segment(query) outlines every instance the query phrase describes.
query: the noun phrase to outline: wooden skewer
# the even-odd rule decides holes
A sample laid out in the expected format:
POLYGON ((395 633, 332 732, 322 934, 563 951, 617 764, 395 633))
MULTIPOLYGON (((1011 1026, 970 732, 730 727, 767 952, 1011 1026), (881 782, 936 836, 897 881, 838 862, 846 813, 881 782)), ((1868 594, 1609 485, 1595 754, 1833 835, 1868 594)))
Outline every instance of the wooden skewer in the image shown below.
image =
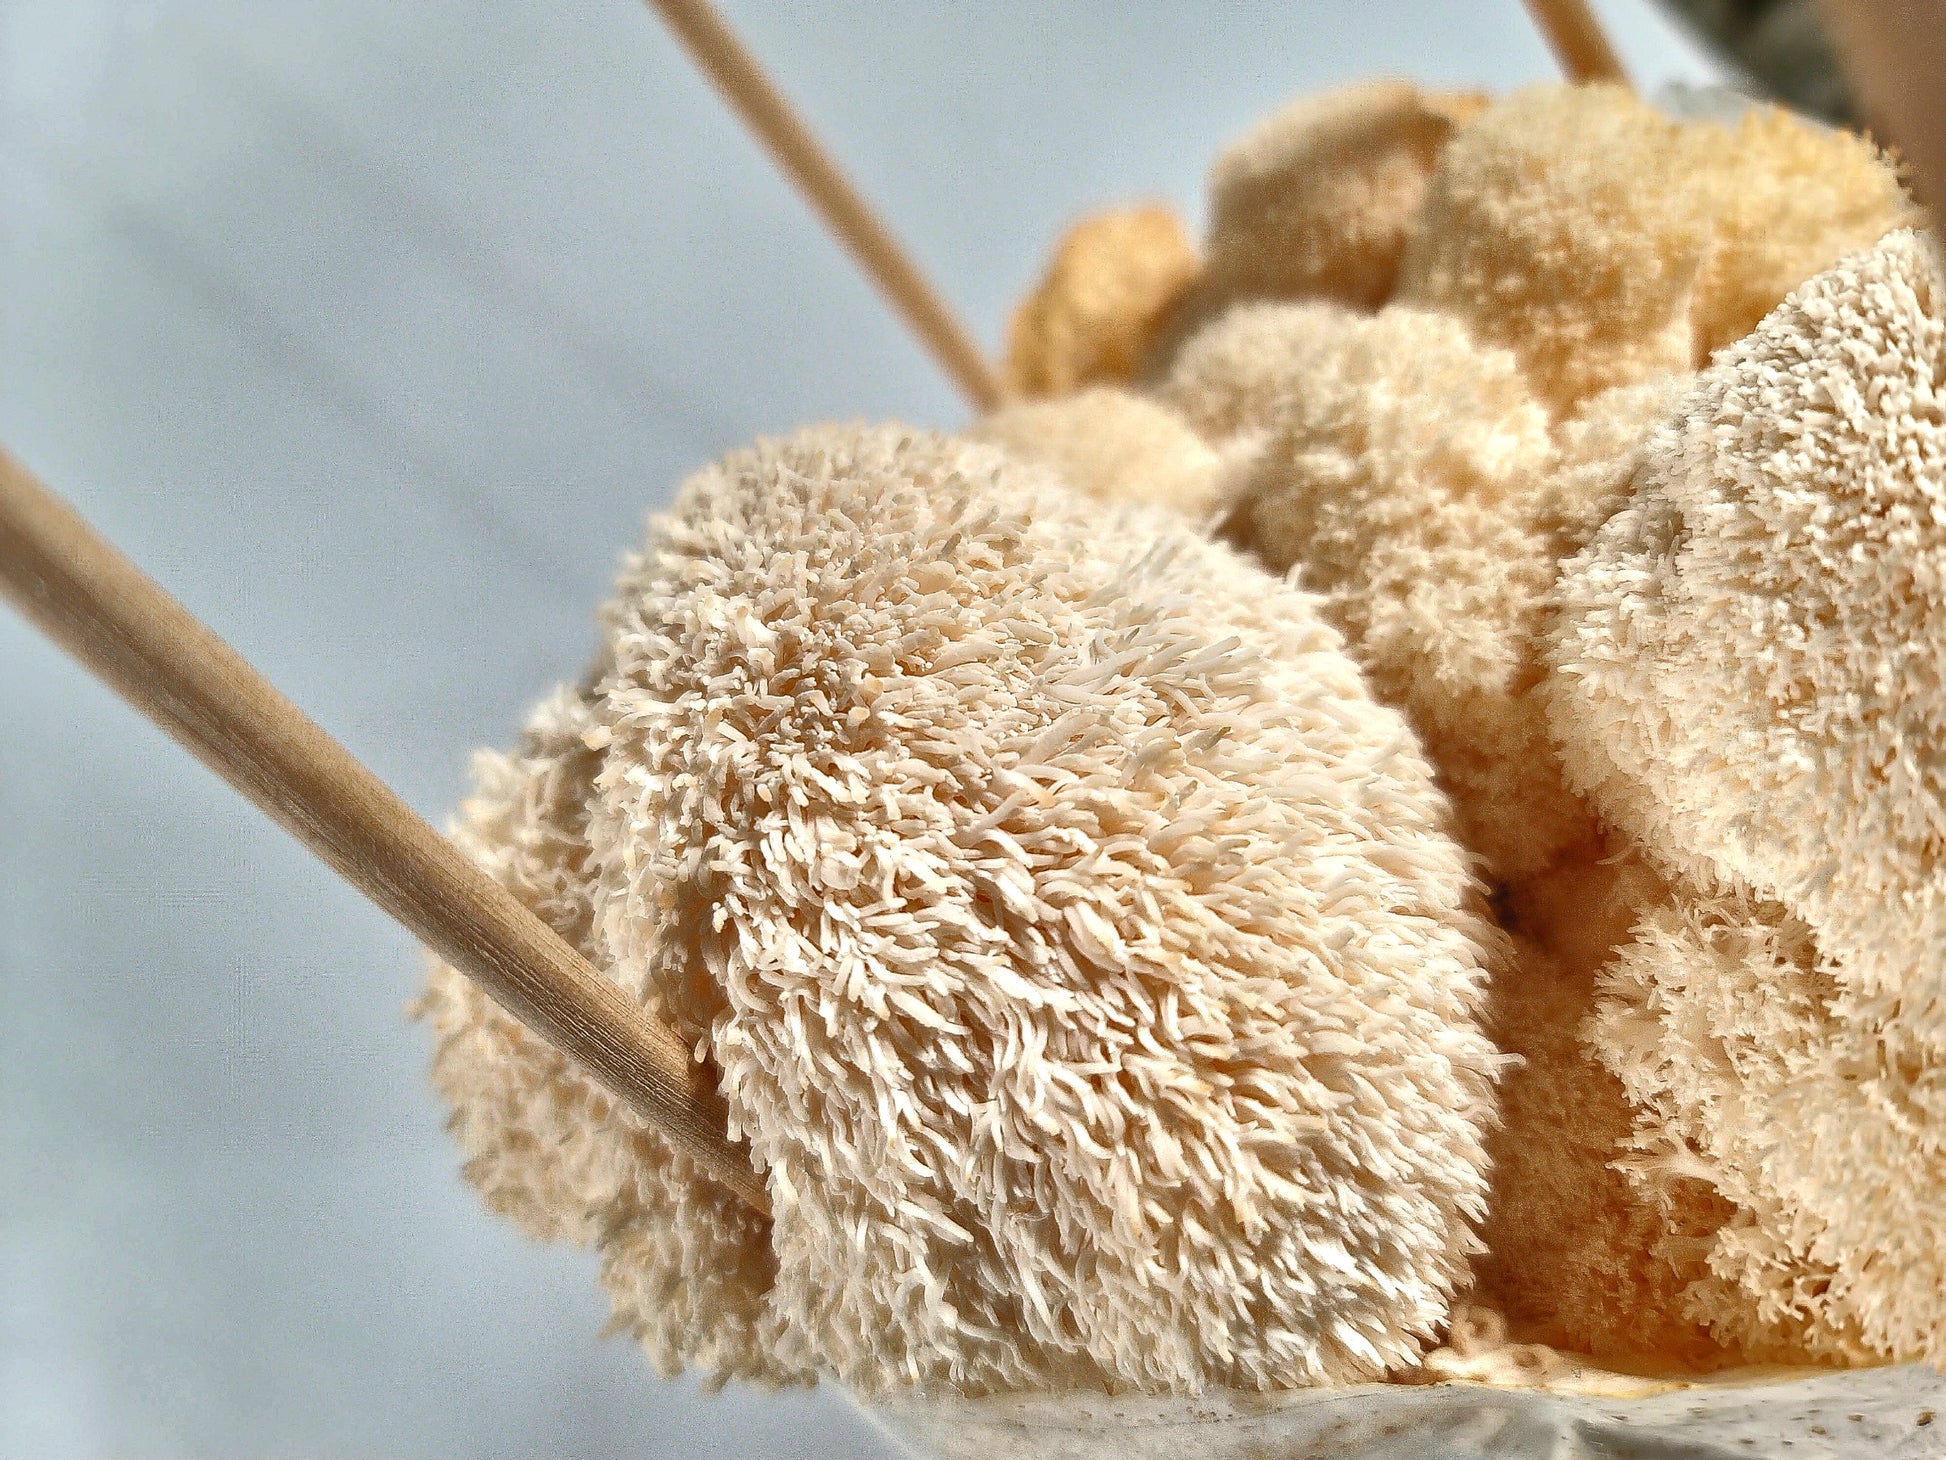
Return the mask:
POLYGON ((1628 78, 1616 54, 1586 0, 1525 0, 1527 9, 1549 45, 1566 77, 1573 83, 1612 82, 1628 85, 1628 78))
POLYGON ((211 631, 94 531, 0 446, 0 591, 48 635, 443 958, 473 979, 532 1030, 580 1064, 610 1092, 762 1214, 769 1212, 766 1194, 743 1149, 727 1140, 725 1109, 676 1035, 652 1022, 511 893, 483 873, 211 631))
POLYGON ((695 61, 911 327, 976 410, 987 412, 1000 403, 1004 392, 997 375, 965 328, 729 27, 706 0, 648 0, 695 61))
POLYGON ((1946 215, 1946 2, 1944 0, 1827 0, 1823 7, 1846 71, 1861 99, 1863 111, 1883 141, 1896 147, 1910 171, 1915 194, 1931 211, 1936 230, 1946 215))

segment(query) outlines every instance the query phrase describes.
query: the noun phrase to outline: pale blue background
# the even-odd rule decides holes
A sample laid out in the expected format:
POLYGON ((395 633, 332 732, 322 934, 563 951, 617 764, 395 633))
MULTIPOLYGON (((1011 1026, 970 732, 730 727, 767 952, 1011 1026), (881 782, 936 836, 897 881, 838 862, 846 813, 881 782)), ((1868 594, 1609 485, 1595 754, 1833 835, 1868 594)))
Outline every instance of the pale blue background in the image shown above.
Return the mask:
MULTIPOLYGON (((428 816, 443 820, 474 744, 507 742, 528 702, 581 668, 614 559, 682 474, 751 435, 831 416, 959 423, 959 402, 633 0, 0 0, 0 437, 428 816)), ((588 1257, 526 1244, 465 1191, 423 1074, 427 1038, 399 1017, 418 980, 409 939, 17 621, 0 610, 0 1456, 770 1456, 886 1453, 836 1391, 782 1397, 659 1381, 628 1343, 596 1341, 606 1311, 588 1257)), ((1196 220, 1201 172, 1222 141, 1292 94, 1379 71, 1498 88, 1554 74, 1516 1, 786 5, 737 0, 730 13, 988 343, 1062 224, 1088 205, 1159 194, 1196 220)), ((1601 5, 1643 81, 1712 74, 1641 0, 1601 5)))

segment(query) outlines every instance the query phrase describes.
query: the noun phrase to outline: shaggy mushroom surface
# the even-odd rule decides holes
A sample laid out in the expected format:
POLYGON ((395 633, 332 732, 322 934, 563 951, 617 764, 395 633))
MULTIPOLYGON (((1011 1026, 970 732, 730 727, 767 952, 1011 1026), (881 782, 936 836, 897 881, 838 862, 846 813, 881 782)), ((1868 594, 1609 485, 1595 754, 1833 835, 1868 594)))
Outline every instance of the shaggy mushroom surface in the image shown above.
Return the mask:
POLYGON ((1946 1103, 1946 355, 1938 258, 1892 168, 1866 141, 1759 107, 1733 123, 1669 120, 1619 88, 1542 87, 1491 102, 1383 82, 1289 107, 1221 156, 1202 249, 1154 207, 1083 220, 1014 318, 1009 373, 1019 398, 959 435, 824 427, 736 454, 690 480, 620 577, 590 678, 543 704, 515 753, 485 757, 457 834, 470 853, 694 1046, 771 1190, 775 1222, 757 1221, 445 967, 432 972, 435 1075, 486 1200, 540 1237, 597 1245, 617 1318, 663 1366, 784 1383, 831 1375, 861 1391, 1278 1390, 1411 1371, 1462 1328, 1651 1371, 1946 1358, 1946 1103))
POLYGON ((1439 1331, 1477 1245, 1497 1055, 1477 1024, 1495 938, 1428 765, 1400 715, 1375 701, 1313 599, 1159 509, 1099 505, 993 448, 923 433, 825 428, 739 454, 693 479, 626 568, 605 614, 606 658, 586 691, 551 702, 516 758, 488 758, 465 838, 478 855, 706 1058, 769 1189, 775 1218, 767 1232, 648 1133, 628 1130, 592 1091, 442 968, 433 974, 438 1076, 489 1197, 535 1231, 597 1244, 618 1317, 664 1361, 769 1379, 828 1372, 865 1393, 905 1384, 964 1393, 1077 1384, 1170 1391, 1348 1382, 1414 1362, 1439 1331), (702 1263, 715 1289, 675 1296, 702 1263))

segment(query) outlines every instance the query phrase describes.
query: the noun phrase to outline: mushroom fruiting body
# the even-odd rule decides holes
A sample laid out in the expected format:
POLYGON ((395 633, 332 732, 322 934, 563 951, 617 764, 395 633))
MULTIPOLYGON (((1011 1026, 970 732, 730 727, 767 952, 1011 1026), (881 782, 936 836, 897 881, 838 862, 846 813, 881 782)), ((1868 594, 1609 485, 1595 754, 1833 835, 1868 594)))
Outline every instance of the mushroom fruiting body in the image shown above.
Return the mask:
POLYGON ((1740 1216, 1714 1236, 1692 1306, 1759 1352, 1788 1343, 1823 1358, 1946 1359, 1946 1097, 1946 517, 1946 283, 1930 240, 1901 231, 1811 280, 1704 373, 1646 448, 1633 497, 1569 566, 1560 587, 1551 700, 1570 775, 1678 884, 1672 905, 1647 921, 1610 973, 1594 1041, 1637 1105, 1636 1169, 1651 1190, 1674 1174, 1729 1198, 1740 1216))
POLYGON ((1154 338, 1200 272, 1200 261, 1176 218, 1166 207, 1152 205, 1094 215, 1075 224, 1059 243, 1044 280, 1014 311, 1009 326, 1005 374, 1010 391, 1025 397, 1058 396, 1091 384, 1116 384, 1135 379, 1154 338))
POLYGON ((444 968, 431 977, 437 1077, 486 1197, 537 1234, 598 1244, 617 1315, 662 1364, 777 1381, 833 1374, 860 1390, 1273 1389, 1368 1378, 1420 1362, 1463 1298, 1504 1311, 1510 1334, 1637 1367, 1691 1372, 1756 1359, 1853 1363, 1946 1354, 1946 1252, 1937 1239, 1946 1047, 1946 901, 1936 864, 1946 837, 1946 469, 1939 271, 1890 166, 1865 142, 1759 108, 1732 125, 1667 120, 1618 88, 1535 89, 1489 105, 1382 84, 1287 110, 1219 162, 1207 264, 1152 210, 1084 222, 1016 319, 1013 378, 1032 394, 955 437, 828 427, 736 455, 692 480, 622 576, 594 675, 544 708, 514 757, 488 757, 460 836, 471 852, 698 1049, 769 1183, 776 1224, 759 1223, 444 968))
POLYGON ((1147 396, 1111 386, 1092 386, 1064 396, 1012 403, 987 416, 968 433, 969 439, 992 443, 1021 460, 1044 466, 1081 494, 1103 501, 1151 504, 1172 508, 1201 523, 1219 507, 1230 482, 1225 460, 1172 410, 1147 396))
MULTIPOLYGON (((1226 534, 1316 591, 1381 696, 1406 711, 1455 802, 1462 838, 1487 860, 1520 961, 1496 986, 1492 1031, 1526 1062, 1509 1076, 1477 1300, 1503 1306, 1516 1334, 1626 1364, 1694 1369, 1756 1357, 1822 1357, 1793 1329, 1705 1296, 1716 1291, 1706 1258, 1718 1233, 1754 1220, 1722 1186, 1692 1180, 1644 1184, 1630 1162, 1646 1086, 1625 1089, 1602 1028, 1591 1028, 1601 973, 1636 924, 1671 907, 1665 866, 1562 759, 1576 755, 1546 652, 1549 622, 1578 611, 1555 596, 1561 568, 1632 497, 1645 444, 1704 364, 1808 278, 1913 219, 1911 204, 1870 144, 1759 107, 1730 125, 1668 120, 1618 88, 1538 88, 1495 103, 1457 127, 1436 155, 1404 233, 1392 291, 1365 313, 1322 288, 1303 298, 1244 297, 1153 365, 1165 400, 1234 460, 1226 534)), ((1694 858, 1751 808, 1715 785, 1702 792, 1723 820, 1684 828, 1694 858)), ((1851 396, 1897 420, 1911 386, 1877 398, 1862 380, 1851 396)), ((1939 958, 1937 935, 1921 932, 1902 946, 1906 970, 1939 958)), ((1624 637, 1607 652, 1641 676, 1656 652, 1624 637)), ((1806 401, 1777 430, 1815 438, 1821 415, 1806 401)), ((1890 603, 1875 626, 1895 643, 1914 626, 1890 603)), ((1724 757, 1758 759, 1748 725, 1741 739, 1710 742, 1724 757)), ((1653 722, 1673 685, 1643 691, 1633 708, 1653 722)), ((1732 644, 1699 623, 1691 655, 1732 644)), ((1816 347, 1835 361, 1848 346, 1835 328, 1816 347)), ((1225 256, 1220 210, 1205 256, 1225 256)), ((1753 723, 1775 713, 1773 704, 1743 699, 1753 723)), ((1314 176, 1303 185, 1324 198, 1333 182, 1314 176)), ((1855 844, 1860 872, 1880 854, 1855 844)), ((1639 786, 1655 785, 1654 766, 1637 766, 1639 786)), ((1855 902, 1868 927, 1885 919, 1855 902)), ((1869 756, 1875 740, 1844 741, 1869 756)))
POLYGON ((824 1371, 867 1393, 902 1384, 967 1392, 1083 1384, 1119 1389, 1276 1388, 1366 1378, 1414 1361, 1440 1328, 1475 1247, 1497 1057, 1476 1024, 1494 937, 1428 767, 1399 715, 1375 702, 1312 600, 1163 510, 1101 506, 993 448, 926 434, 825 428, 732 457, 691 481, 625 571, 606 616, 606 659, 588 690, 551 710, 526 760, 487 763, 498 794, 469 834, 489 866, 576 930, 594 961, 703 1050, 770 1189, 775 1223, 767 1235, 645 1133, 579 1134, 557 1149, 558 1114, 597 1115, 571 1074, 530 1051, 480 1064, 518 1038, 435 971, 440 1080, 456 1102, 478 1180, 540 1230, 596 1241, 619 1316, 662 1357, 772 1378, 824 1371), (669 1297, 700 1260, 713 1266, 720 1316, 669 1297))

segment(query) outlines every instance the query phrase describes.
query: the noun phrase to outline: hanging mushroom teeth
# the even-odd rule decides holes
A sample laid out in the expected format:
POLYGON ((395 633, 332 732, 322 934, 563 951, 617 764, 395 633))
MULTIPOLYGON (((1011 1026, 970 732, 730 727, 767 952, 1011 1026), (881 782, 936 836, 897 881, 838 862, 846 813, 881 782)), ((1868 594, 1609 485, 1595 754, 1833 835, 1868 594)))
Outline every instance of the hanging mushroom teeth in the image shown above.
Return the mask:
POLYGON ((1379 84, 1284 112, 1219 162, 1206 268, 1165 213, 1110 214, 1078 227, 1014 322, 1011 377, 1023 394, 959 438, 826 427, 735 455, 693 479, 622 574, 589 685, 544 707, 515 757, 487 759, 460 834, 466 848, 695 1047, 768 1185, 775 1222, 756 1220, 443 968, 433 971, 436 1073, 485 1196, 536 1234, 597 1245, 617 1318, 663 1365, 783 1383, 832 1374, 861 1391, 1266 1390, 1367 1380, 1422 1361, 1464 1299, 1490 1332, 1647 1369, 1943 1357, 1939 1069, 1946 1056, 1946 813, 1946 486, 1939 272, 1894 174, 1869 144, 1759 108, 1732 126, 1664 119, 1618 88, 1539 88, 1490 105, 1379 84))
MULTIPOLYGON (((626 570, 606 615, 608 666, 584 704, 599 761, 525 838, 575 850, 595 961, 703 1049, 772 1193, 774 1274, 745 1331, 772 1335, 772 1359, 724 1342, 727 1372, 791 1370, 799 1356, 865 1392, 908 1383, 970 1392, 1076 1383, 1157 1390, 1343 1383, 1412 1362, 1438 1330, 1476 1247, 1497 1056, 1476 1025, 1493 935, 1425 762, 1399 716, 1375 703, 1311 600, 1160 511, 1102 508, 991 448, 895 430, 820 430, 734 456, 693 480, 626 570)), ((628 1220, 591 1219, 627 1324, 669 1339, 653 1309, 677 1244, 643 1239, 644 1221, 678 1219, 661 1151, 638 1145, 641 1178, 574 1184, 574 1203, 621 1202, 628 1220)), ((497 1105, 497 1147, 475 1121, 476 1168, 540 1196, 570 1182, 533 1119, 578 1095, 497 1105)), ((767 1269, 697 1196, 696 1251, 757 1284, 767 1269)), ((441 1052, 448 1082, 481 1038, 449 1029, 441 1052)), ((476 842, 504 876, 518 859, 476 842)))
MULTIPOLYGON (((1648 440, 1703 363, 1818 270, 1911 220, 1913 206, 1871 145, 1759 107, 1732 125, 1666 120, 1618 88, 1521 92, 1462 122, 1438 153, 1405 239, 1392 292, 1371 315, 1325 300, 1238 303, 1179 347, 1159 394, 1238 464, 1224 534, 1318 593, 1380 697, 1406 711, 1457 806, 1461 835, 1501 882, 1498 904, 1520 952, 1495 1002, 1495 1037, 1530 1060, 1509 1079, 1488 1239, 1506 1251, 1481 1263, 1479 1301, 1503 1306, 1516 1337, 1560 1344, 1607 1361, 1703 1367, 1789 1351, 1787 1340, 1698 1300, 1718 1226, 1738 1210, 1719 1191, 1625 1179, 1637 1115, 1591 1018, 1603 969, 1641 919, 1667 911, 1670 891, 1617 797, 1583 798, 1593 780, 1568 774, 1572 715, 1549 717, 1554 678, 1545 644, 1560 568, 1632 497, 1648 440)), ((1608 652, 1639 674, 1651 657, 1629 628, 1608 652)), ((1727 825, 1688 825, 1676 842, 1704 857, 1727 825)), ((1742 763, 1749 744, 1721 727, 1711 746, 1742 763)), ((1645 726, 1660 716, 1662 687, 1636 697, 1645 726)), ((1712 790, 1705 796, 1732 819, 1751 802, 1712 790)), ((1879 924, 1882 902, 1859 899, 1860 923, 1879 924)), ((1895 638, 1913 630, 1887 606, 1884 627, 1895 638)), ((1814 434, 1815 414, 1777 430, 1814 434)), ((1931 956, 1911 942, 1905 968, 1931 956)))
POLYGON ((1812 280, 1701 376, 1648 448, 1633 499, 1567 567, 1554 642, 1553 717, 1573 780, 1676 881, 1672 904, 1649 918, 1609 975, 1594 1043, 1636 1102, 1635 1168, 1652 1191, 1665 1171, 1716 1190, 1737 1212, 1715 1237, 1689 1306, 1758 1351, 1793 1350, 1825 1359, 1946 1360, 1946 1227, 1942 1229, 1946 1051, 1946 675, 1946 286, 1932 241, 1901 231, 1812 280))

